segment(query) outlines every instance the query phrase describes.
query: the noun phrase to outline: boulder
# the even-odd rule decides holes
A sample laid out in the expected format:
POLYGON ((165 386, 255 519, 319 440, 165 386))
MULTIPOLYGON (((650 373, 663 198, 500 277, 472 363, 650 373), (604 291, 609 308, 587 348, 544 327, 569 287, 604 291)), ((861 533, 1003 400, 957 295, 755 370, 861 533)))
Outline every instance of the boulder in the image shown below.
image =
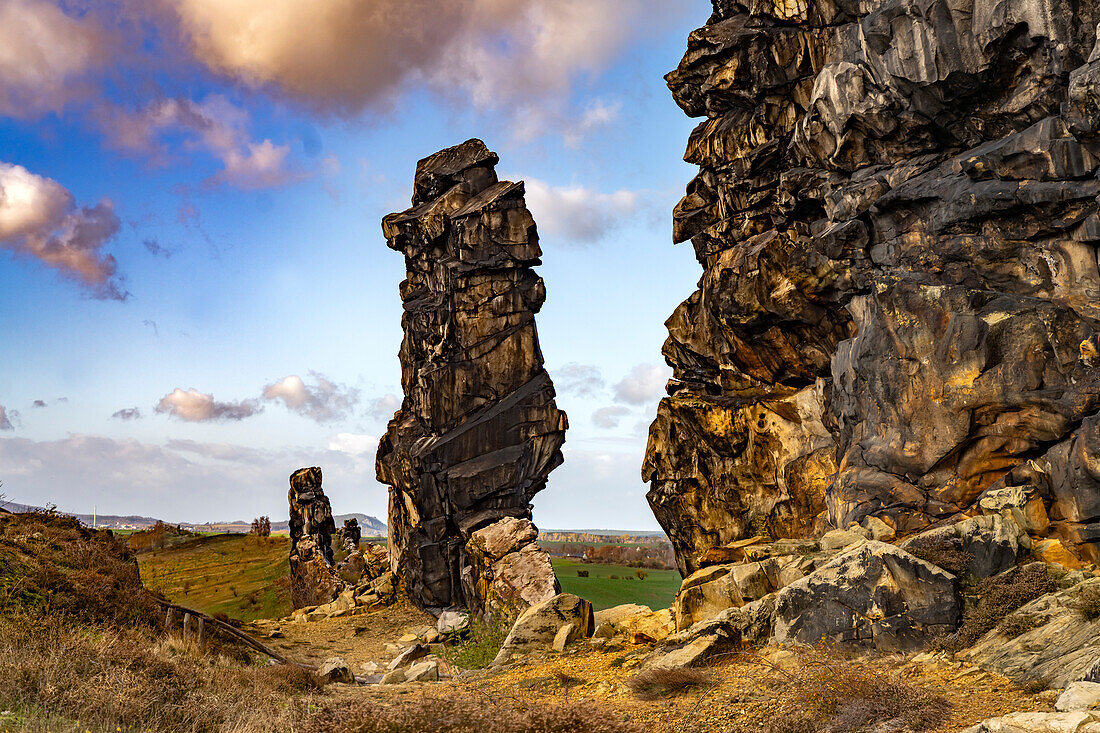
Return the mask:
POLYGON ((550 647, 563 627, 572 624, 574 628, 575 638, 586 638, 592 635, 594 628, 594 619, 591 603, 572 594, 559 594, 524 611, 516 621, 503 643, 502 651, 521 651, 533 647, 550 647))
POLYGON ((406 681, 406 669, 393 669, 384 674, 379 682, 380 685, 400 684, 406 681))
POLYGON ((573 623, 569 623, 559 629, 554 638, 551 647, 554 651, 561 652, 571 643, 576 640, 580 636, 577 625, 573 623))
MULTIPOLYGON (((378 446, 376 461, 377 479, 390 487, 388 536, 395 570, 414 604, 426 608, 478 607, 483 601, 474 594, 488 586, 472 575, 466 548, 473 533, 505 518, 530 519, 532 498, 545 487, 549 473, 561 463, 567 419, 556 406, 554 386, 544 367, 534 318, 546 298, 546 286, 533 268, 540 263, 541 252, 535 223, 525 203, 523 182, 499 181, 494 167, 500 159, 479 140, 472 139, 417 162, 411 209, 387 215, 381 223, 388 247, 404 255, 406 278, 401 286, 403 339, 399 353, 404 399, 378 446)), ((514 581, 534 569, 512 568, 514 581)), ((540 584, 553 579, 539 572, 533 576, 540 584)))
POLYGON ((780 590, 776 597, 773 638, 776 643, 816 643, 823 641, 857 643, 883 650, 908 650, 922 647, 933 633, 953 630, 960 619, 960 604, 956 594, 954 576, 891 545, 871 540, 852 548, 833 559, 822 568, 780 590))
POLYGON ((1036 712, 1034 713, 1014 713, 998 718, 987 720, 963 731, 963 733, 1100 733, 1100 714, 1087 712, 1062 712, 1050 713, 1036 712))
POLYGON ((437 620, 436 629, 440 634, 461 634, 465 632, 469 629, 470 621, 470 616, 466 613, 455 611, 444 611, 437 620))
POLYGON ((420 682, 439 681, 438 661, 428 660, 413 665, 407 668, 404 672, 404 681, 409 682, 420 682))
MULTIPOLYGON (((408 665, 412 662, 427 655, 429 651, 427 647, 417 641, 403 651, 388 664, 387 669, 392 670, 398 669, 408 665)), ((414 635, 413 639, 417 639, 414 635)))
POLYGON ((1037 619, 1039 625, 1009 640, 996 630, 989 632, 972 647, 960 653, 961 657, 974 664, 1007 677, 1020 684, 1044 680, 1050 687, 1063 688, 1077 681, 1100 682, 1100 625, 1086 618, 1078 608, 1082 601, 1100 595, 1100 578, 1089 578, 1065 590, 1040 597, 1021 607, 1015 613, 1037 619))
POLYGON ((1011 568, 1024 556, 1032 544, 1029 537, 1010 515, 992 514, 972 518, 915 535, 900 544, 903 549, 921 545, 953 545, 970 557, 966 573, 979 578, 991 577, 1011 568))
POLYGON ((1070 684, 1061 694, 1055 702, 1055 709, 1061 712, 1086 711, 1095 708, 1100 702, 1100 684, 1093 682, 1078 681, 1070 684))
POLYGON ((538 536, 538 530, 530 520, 505 517, 499 521, 473 533, 470 542, 486 557, 492 560, 497 560, 508 554, 516 551, 536 540, 538 536))
POLYGON ((722 637, 716 634, 696 637, 682 646, 666 650, 661 650, 643 664, 645 669, 664 668, 686 668, 702 664, 727 646, 722 637))
POLYGON ((526 544, 516 546, 497 541, 494 550, 506 552, 501 556, 495 556, 486 548, 483 536, 477 531, 467 546, 468 567, 463 570, 463 577, 469 588, 466 595, 474 600, 470 608, 481 616, 498 621, 512 621, 529 607, 553 597, 561 591, 549 555, 540 549, 533 539, 538 533, 527 520, 504 520, 513 528, 528 528, 520 535, 506 535, 515 540, 526 539, 526 544))
POLYGON ((337 657, 333 657, 328 659, 318 668, 317 673, 319 677, 327 682, 354 683, 354 675, 349 666, 344 659, 337 657))

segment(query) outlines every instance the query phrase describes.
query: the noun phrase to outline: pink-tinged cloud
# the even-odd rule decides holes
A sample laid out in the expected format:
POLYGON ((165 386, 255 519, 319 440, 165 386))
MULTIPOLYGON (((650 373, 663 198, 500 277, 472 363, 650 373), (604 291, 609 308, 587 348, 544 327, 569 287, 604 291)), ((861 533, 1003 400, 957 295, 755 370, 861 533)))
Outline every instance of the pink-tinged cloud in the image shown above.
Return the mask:
POLYGON ((197 60, 217 72, 258 88, 273 87, 290 97, 322 111, 355 115, 365 109, 389 111, 397 97, 411 87, 429 88, 462 104, 515 111, 515 118, 535 127, 558 123, 574 138, 586 127, 601 124, 614 114, 613 106, 570 112, 569 92, 578 76, 597 74, 609 65, 628 41, 642 37, 679 12, 676 3, 648 3, 613 0, 287 0, 162 0, 197 60))
POLYGON ((358 390, 331 382, 325 376, 315 372, 310 372, 314 385, 307 385, 298 375, 290 375, 274 383, 264 387, 263 398, 269 400, 282 401, 288 409, 321 423, 345 418, 359 401, 358 390))
POLYGON ((120 222, 110 201, 105 199, 94 206, 77 208, 72 194, 56 181, 32 173, 22 166, 0 162, 0 246, 20 255, 35 259, 81 285, 95 298, 125 300, 126 296, 117 281, 117 263, 114 257, 103 252, 104 246, 119 232, 120 222))
POLYGON ((304 178, 305 174, 295 169, 289 159, 290 148, 267 139, 256 141, 249 134, 250 119, 247 113, 221 95, 211 95, 200 103, 185 99, 159 99, 136 111, 109 105, 101 106, 96 113, 97 122, 110 143, 116 148, 148 156, 154 165, 167 165, 172 159, 165 137, 179 135, 184 136, 183 148, 188 151, 200 151, 210 154, 221 162, 223 169, 209 179, 208 184, 222 184, 248 190, 278 187, 304 178))
POLYGON ((75 18, 64 13, 55 2, 44 0, 3 0, 0 4, 0 116, 31 118, 47 112, 61 112, 68 103, 90 97, 96 88, 88 76, 103 66, 108 58, 108 44, 103 31, 88 18, 75 18))
POLYGON ((162 398, 154 408, 157 413, 166 414, 188 422, 205 422, 229 420, 238 421, 262 412, 263 408, 256 400, 248 399, 237 402, 220 402, 215 400, 212 394, 201 393, 193 388, 186 391, 178 388, 162 398))

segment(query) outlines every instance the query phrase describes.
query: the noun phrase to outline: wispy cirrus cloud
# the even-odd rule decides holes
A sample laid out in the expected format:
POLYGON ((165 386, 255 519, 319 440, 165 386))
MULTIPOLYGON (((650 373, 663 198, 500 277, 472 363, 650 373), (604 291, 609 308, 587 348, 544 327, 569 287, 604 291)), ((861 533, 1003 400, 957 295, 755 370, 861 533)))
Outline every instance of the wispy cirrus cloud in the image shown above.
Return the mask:
POLYGON ((605 387, 605 382, 599 367, 572 362, 551 370, 552 378, 556 388, 559 392, 572 394, 581 397, 594 398, 600 395, 605 387))
POLYGON ((128 297, 119 284, 117 260, 104 252, 105 245, 119 232, 120 224, 111 201, 105 199, 96 205, 78 208, 72 194, 58 182, 31 172, 22 166, 0 162, 0 247, 8 249, 17 255, 31 258, 76 282, 94 298, 124 300, 128 297))
POLYGON ((256 399, 247 399, 237 402, 224 402, 215 400, 212 394, 202 393, 193 388, 186 391, 177 388, 159 400, 155 408, 155 412, 168 415, 189 422, 207 422, 229 420, 238 421, 256 415, 263 411, 263 407, 256 399))
MULTIPOLYGON (((250 122, 248 113, 228 100, 224 95, 208 95, 201 103, 183 98, 158 99, 137 110, 129 110, 116 105, 99 106, 96 115, 98 123, 112 147, 145 155, 154 164, 164 165, 176 159, 166 138, 173 137, 173 145, 180 144, 175 138, 183 136, 182 149, 188 152, 202 151, 211 155, 221 162, 222 170, 208 180, 208 184, 224 184, 237 188, 248 190, 278 187, 305 178, 305 174, 293 166, 289 158, 290 146, 276 144, 271 139, 254 140, 249 133, 250 122)), ((159 247, 149 250, 159 255, 165 251, 159 247)))

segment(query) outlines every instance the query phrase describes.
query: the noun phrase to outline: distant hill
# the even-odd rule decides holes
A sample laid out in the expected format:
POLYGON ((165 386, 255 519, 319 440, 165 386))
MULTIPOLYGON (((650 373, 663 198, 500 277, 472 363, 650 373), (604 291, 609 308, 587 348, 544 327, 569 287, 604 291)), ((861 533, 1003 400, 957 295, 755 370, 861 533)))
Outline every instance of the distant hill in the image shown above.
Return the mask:
MULTIPOLYGON (((95 518, 96 526, 100 528, 117 529, 141 529, 155 525, 160 519, 152 517, 133 515, 127 516, 98 514, 95 518)), ((200 523, 177 522, 164 520, 166 524, 182 526, 197 531, 248 533, 252 521, 237 520, 200 523)), ((337 528, 341 527, 346 519, 354 517, 358 522, 365 536, 386 536, 388 528, 386 524, 375 517, 359 513, 334 515, 337 528)), ((19 513, 42 508, 4 500, 0 506, 12 512, 19 513)), ((93 515, 71 513, 58 509, 58 513, 72 516, 82 523, 90 526, 93 522, 93 515)), ((289 530, 288 519, 272 523, 272 531, 285 531, 289 530)))

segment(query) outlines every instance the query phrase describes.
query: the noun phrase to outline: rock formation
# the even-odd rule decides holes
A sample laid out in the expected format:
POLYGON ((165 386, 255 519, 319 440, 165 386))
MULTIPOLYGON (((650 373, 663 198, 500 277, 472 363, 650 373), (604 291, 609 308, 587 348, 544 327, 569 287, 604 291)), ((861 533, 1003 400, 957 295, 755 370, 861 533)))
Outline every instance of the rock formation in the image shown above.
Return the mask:
POLYGON ((322 470, 318 467, 297 469, 290 477, 289 501, 290 565, 292 584, 292 601, 295 608, 330 601, 339 589, 333 565, 332 536, 335 530, 330 504, 322 489, 322 470))
POLYGON ((689 138, 685 159, 701 169, 673 214, 675 241, 691 241, 704 271, 699 287, 669 318, 664 356, 675 372, 652 427, 643 472, 652 508, 674 544, 681 572, 694 573, 707 550, 755 535, 802 538, 875 517, 901 536, 978 512, 985 492, 1016 488, 1037 499, 1048 532, 1080 556, 1100 560, 1100 275, 1096 261, 1100 232, 1100 48, 1097 43, 1098 6, 1045 0, 850 3, 827 0, 770 4, 714 0, 714 13, 706 25, 690 35, 687 54, 666 79, 676 101, 689 116, 704 118, 689 138))
POLYGON ((343 526, 340 531, 340 544, 343 549, 349 553, 352 553, 359 550, 362 534, 357 519, 353 517, 345 520, 343 526))
POLYGON ((524 202, 524 184, 496 180, 497 157, 479 140, 471 140, 421 160, 417 165, 412 208, 382 220, 388 246, 404 255, 408 277, 401 285, 404 337, 400 350, 404 400, 378 447, 377 478, 390 486, 389 537, 394 566, 412 600, 422 607, 479 606, 473 595, 478 579, 463 580, 463 570, 469 568, 465 547, 474 532, 505 517, 529 519, 533 495, 544 488, 548 473, 561 463, 566 417, 555 405, 553 384, 544 369, 534 319, 545 298, 545 284, 533 270, 542 256, 534 222, 524 202))

